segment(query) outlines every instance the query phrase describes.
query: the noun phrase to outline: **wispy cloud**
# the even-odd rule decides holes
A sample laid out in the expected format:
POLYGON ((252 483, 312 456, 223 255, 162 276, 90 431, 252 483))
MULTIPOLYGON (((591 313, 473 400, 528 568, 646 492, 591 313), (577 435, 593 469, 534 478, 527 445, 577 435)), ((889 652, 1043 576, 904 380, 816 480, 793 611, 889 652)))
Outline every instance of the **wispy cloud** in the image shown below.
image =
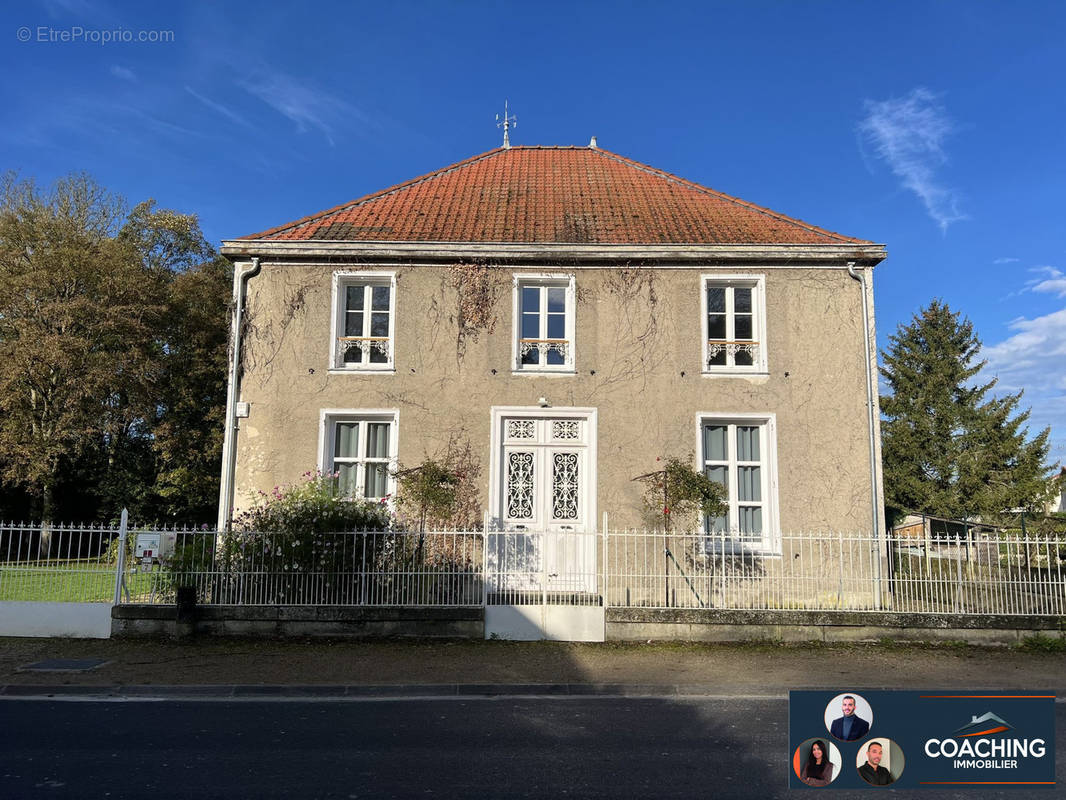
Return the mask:
POLYGON ((333 145, 338 126, 349 125, 354 117, 364 126, 370 122, 368 117, 343 100, 315 87, 300 82, 285 74, 274 71, 262 71, 240 82, 241 87, 296 124, 298 132, 305 132, 309 129, 317 129, 323 134, 329 143, 333 145))
POLYGON ((1041 274, 1045 277, 1027 281, 1026 286, 1029 291, 1041 293, 1051 293, 1061 298, 1066 296, 1066 273, 1052 266, 1041 266, 1028 270, 1031 272, 1041 274))
POLYGON ((1022 405, 1032 408, 1031 428, 1033 432, 1052 425, 1053 450, 1050 457, 1054 460, 1066 460, 1066 308, 1031 319, 1020 317, 1007 324, 1012 334, 1003 340, 982 349, 982 357, 988 360, 987 369, 999 378, 997 389, 1014 392, 1024 388, 1026 393, 1022 405))
POLYGON ((118 65, 112 65, 109 70, 110 74, 120 79, 132 82, 137 82, 137 75, 131 70, 125 67, 118 65))
POLYGON ((246 119, 229 108, 197 92, 186 84, 185 91, 209 108, 234 123, 247 127, 253 127, 246 119))
POLYGON ((957 190, 944 186, 936 171, 948 161, 942 144, 955 127, 932 91, 918 87, 903 97, 877 101, 867 99, 864 104, 866 115, 859 125, 859 130, 872 145, 876 153, 901 181, 903 186, 917 195, 924 205, 929 215, 944 232, 953 223, 967 218, 959 209, 957 190))
POLYGON ((1003 258, 998 258, 993 261, 993 264, 998 265, 1003 265, 1012 263, 1016 263, 1020 261, 1020 259, 1012 257, 1001 257, 1003 258))

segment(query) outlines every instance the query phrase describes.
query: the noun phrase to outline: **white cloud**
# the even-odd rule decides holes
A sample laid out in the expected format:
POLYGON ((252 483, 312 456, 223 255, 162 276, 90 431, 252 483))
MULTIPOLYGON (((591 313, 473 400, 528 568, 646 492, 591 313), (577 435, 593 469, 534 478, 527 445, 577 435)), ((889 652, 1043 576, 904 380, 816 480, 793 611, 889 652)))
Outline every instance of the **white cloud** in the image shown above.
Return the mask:
POLYGON ((112 65, 109 70, 111 75, 126 81, 135 82, 137 81, 137 76, 132 70, 118 65, 112 65))
POLYGON ((185 87, 186 92, 206 106, 224 117, 237 124, 247 127, 251 127, 250 123, 241 116, 229 108, 202 95, 187 85, 185 87))
POLYGON ((1001 342, 983 347, 981 355, 988 361, 986 369, 1000 379, 995 391, 1012 392, 1025 389, 1022 407, 1031 407, 1030 431, 1034 433, 1052 425, 1053 450, 1051 460, 1064 459, 1062 452, 1066 452, 1066 354, 1066 307, 1058 311, 1031 319, 1020 317, 1009 323, 1008 329, 1014 333, 1001 342))
POLYGON ((864 104, 866 115, 859 125, 859 130, 873 146, 877 155, 886 162, 905 188, 915 193, 923 203, 929 215, 945 232, 950 224, 967 218, 958 208, 957 191, 943 185, 936 172, 947 160, 942 144, 955 126, 938 103, 935 95, 926 89, 918 87, 903 97, 880 101, 866 100, 864 104))
POLYGON ((311 128, 315 128, 322 132, 330 144, 334 145, 334 131, 336 125, 345 123, 345 118, 350 116, 363 117, 359 112, 344 101, 325 92, 300 83, 288 75, 271 71, 263 71, 239 83, 244 89, 295 123, 298 131, 304 132, 311 128))
POLYGON ((1054 267, 1048 266, 1040 266, 1028 271, 1043 274, 1045 278, 1032 280, 1026 283, 1027 290, 1034 292, 1055 294, 1059 298, 1066 297, 1066 274, 1054 267))
POLYGON ((993 261, 993 264, 997 265, 1001 265, 1019 262, 1020 259, 1012 257, 1001 257, 1003 258, 998 258, 993 261))

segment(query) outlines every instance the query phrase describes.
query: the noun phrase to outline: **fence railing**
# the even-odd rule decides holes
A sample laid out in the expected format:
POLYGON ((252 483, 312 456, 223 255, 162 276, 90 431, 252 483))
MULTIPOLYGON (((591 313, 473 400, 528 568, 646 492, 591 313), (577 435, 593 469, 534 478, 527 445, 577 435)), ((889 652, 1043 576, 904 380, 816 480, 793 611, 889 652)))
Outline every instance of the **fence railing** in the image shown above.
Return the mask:
POLYGON ((1066 537, 974 531, 962 536, 827 533, 779 534, 768 547, 719 533, 618 530, 607 533, 460 531, 363 531, 296 536, 264 532, 229 534, 186 528, 130 528, 123 548, 123 526, 79 526, 0 523, 0 600, 173 603, 178 586, 193 586, 201 604, 373 606, 469 606, 540 603, 634 608, 791 609, 831 611, 886 610, 949 614, 1066 615, 1066 537))
POLYGON ((607 543, 606 594, 609 607, 842 610, 888 610, 925 613, 1049 615, 1066 615, 1066 538, 973 532, 969 537, 916 538, 904 536, 882 536, 878 541, 869 534, 841 533, 781 534, 768 551, 759 543, 741 541, 724 533, 610 532, 607 543))
POLYGON ((120 527, 107 525, 77 525, 0 522, 0 601, 75 602, 112 602, 119 550, 120 527))
POLYGON ((408 532, 363 530, 351 532, 321 533, 298 535, 258 532, 221 535, 214 531, 183 531, 175 534, 168 553, 159 565, 144 560, 131 562, 125 581, 129 602, 172 602, 178 586, 196 587, 197 603, 254 605, 479 606, 483 603, 481 533, 460 531, 408 532))

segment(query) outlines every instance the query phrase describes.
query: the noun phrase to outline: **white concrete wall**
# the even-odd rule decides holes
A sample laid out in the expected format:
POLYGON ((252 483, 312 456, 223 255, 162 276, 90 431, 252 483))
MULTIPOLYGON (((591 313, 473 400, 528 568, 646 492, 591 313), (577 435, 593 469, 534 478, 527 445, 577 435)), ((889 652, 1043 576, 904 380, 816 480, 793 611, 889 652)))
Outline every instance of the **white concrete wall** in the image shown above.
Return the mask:
POLYGON ((0 602, 0 636, 39 637, 109 638, 111 631, 111 603, 24 602, 19 601, 0 602))

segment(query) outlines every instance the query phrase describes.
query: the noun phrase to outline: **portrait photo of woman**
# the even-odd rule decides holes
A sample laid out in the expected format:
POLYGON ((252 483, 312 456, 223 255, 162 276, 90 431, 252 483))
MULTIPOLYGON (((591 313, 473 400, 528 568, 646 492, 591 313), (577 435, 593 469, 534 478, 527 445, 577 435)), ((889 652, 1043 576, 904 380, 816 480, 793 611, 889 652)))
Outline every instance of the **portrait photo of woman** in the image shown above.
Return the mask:
POLYGON ((802 782, 810 786, 826 786, 830 784, 839 772, 840 758, 839 752, 833 744, 820 739, 811 739, 802 743, 793 756, 793 769, 802 782))

